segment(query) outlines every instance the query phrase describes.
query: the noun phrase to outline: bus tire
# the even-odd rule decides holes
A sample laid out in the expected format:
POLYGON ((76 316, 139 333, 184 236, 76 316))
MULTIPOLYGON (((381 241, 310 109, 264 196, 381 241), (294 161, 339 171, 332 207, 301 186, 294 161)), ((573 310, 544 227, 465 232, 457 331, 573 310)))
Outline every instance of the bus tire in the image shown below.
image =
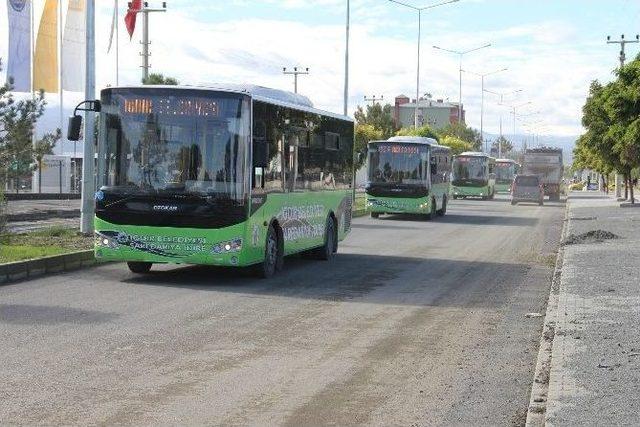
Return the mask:
POLYGON ((447 200, 446 196, 443 196, 442 206, 440 210, 437 211, 437 215, 439 216, 443 216, 446 214, 447 206, 447 200))
POLYGON ((371 218, 372 218, 376 219, 380 217, 379 216, 380 214, 376 212, 371 212, 370 214, 371 218))
POLYGON ((332 259, 334 254, 337 252, 337 231, 335 222, 332 216, 329 216, 326 223, 325 230, 324 244, 317 249, 317 254, 319 259, 327 261, 332 259))
POLYGON ((428 220, 434 220, 437 213, 436 207, 436 203, 435 199, 432 199, 431 202, 431 208, 429 213, 425 215, 425 218, 428 220))
POLYGON ((144 274, 149 273, 150 270, 152 266, 152 262, 127 262, 127 265, 130 271, 137 274, 144 274))
POLYGON ((265 241, 265 249, 264 260, 256 266, 258 275, 263 278, 270 278, 277 272, 278 259, 281 255, 280 246, 277 232, 272 223, 269 227, 265 241))

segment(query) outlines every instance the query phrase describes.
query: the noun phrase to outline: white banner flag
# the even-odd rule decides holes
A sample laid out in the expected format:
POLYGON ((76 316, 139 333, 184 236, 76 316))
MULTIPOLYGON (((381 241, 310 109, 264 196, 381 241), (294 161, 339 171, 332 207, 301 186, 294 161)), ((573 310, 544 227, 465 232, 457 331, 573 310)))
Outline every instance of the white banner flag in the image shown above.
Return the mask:
POLYGON ((14 90, 20 92, 31 92, 31 39, 30 24, 31 2, 28 0, 7 0, 9 32, 9 44, 7 70, 7 78, 12 77, 14 81, 14 90))
POLYGON ((62 86, 63 90, 80 92, 84 91, 85 64, 85 50, 86 34, 85 11, 85 0, 69 0, 68 11, 66 17, 65 27, 63 35, 62 48, 62 86))

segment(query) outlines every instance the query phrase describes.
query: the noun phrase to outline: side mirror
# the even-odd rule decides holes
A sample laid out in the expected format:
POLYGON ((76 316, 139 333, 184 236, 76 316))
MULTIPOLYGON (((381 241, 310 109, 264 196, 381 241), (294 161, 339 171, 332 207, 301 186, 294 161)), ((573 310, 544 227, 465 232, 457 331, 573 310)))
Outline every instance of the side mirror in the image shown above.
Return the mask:
POLYGON ((356 155, 356 159, 358 164, 361 164, 363 162, 364 158, 364 154, 362 152, 358 152, 356 155))
POLYGON ((435 162, 431 162, 430 165, 431 174, 435 175, 437 172, 437 163, 435 162))
POLYGON ((68 123, 67 136, 68 141, 77 141, 80 139, 80 135, 82 124, 82 116, 77 115, 77 111, 84 111, 101 112, 101 104, 100 100, 86 100, 81 102, 75 107, 73 116, 69 117, 68 123))
POLYGON ((260 139, 253 139, 253 167, 258 167, 265 168, 268 166, 269 158, 269 145, 266 140, 260 139))
POLYGON ((78 115, 73 116, 69 117, 68 121, 67 136, 68 141, 78 141, 80 138, 81 129, 82 125, 82 116, 78 115))

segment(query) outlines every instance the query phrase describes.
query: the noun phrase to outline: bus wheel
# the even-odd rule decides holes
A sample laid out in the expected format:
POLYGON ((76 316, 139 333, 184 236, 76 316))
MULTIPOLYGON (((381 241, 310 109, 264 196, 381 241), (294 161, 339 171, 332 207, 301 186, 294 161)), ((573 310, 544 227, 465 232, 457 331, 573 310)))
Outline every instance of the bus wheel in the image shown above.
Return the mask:
POLYGON ((337 239, 335 223, 332 217, 328 217, 325 229, 325 233, 324 244, 317 250, 318 258, 322 260, 331 260, 334 254, 337 250, 337 239))
POLYGON ((438 216, 443 216, 446 214, 447 206, 447 199, 444 195, 443 197, 442 206, 440 210, 437 211, 438 216))
POLYGON ((149 272, 152 266, 152 262, 127 262, 127 265, 130 271, 137 274, 145 274, 149 272))
POLYGON ((265 244, 265 254, 263 262, 257 265, 257 273, 264 278, 270 278, 275 274, 277 267, 278 259, 281 255, 279 250, 278 237, 275 228, 270 224, 267 234, 265 244))
POLYGON ((431 202, 431 208, 429 213, 425 216, 427 220, 433 220, 435 217, 437 213, 436 207, 436 203, 435 199, 432 199, 431 202))
POLYGON ((379 216, 380 214, 376 212, 371 212, 370 214, 371 218, 372 218, 376 219, 380 217, 379 216))

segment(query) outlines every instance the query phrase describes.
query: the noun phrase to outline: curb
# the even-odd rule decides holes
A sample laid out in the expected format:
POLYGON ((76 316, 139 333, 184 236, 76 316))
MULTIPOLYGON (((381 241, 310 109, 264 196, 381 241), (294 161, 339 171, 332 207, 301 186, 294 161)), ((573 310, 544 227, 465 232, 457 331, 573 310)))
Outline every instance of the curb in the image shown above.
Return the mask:
POLYGON ((81 213, 79 208, 75 210, 50 210, 35 212, 20 213, 14 214, 10 213, 6 215, 7 222, 39 221, 43 220, 56 219, 80 218, 81 213))
POLYGON ((530 397, 525 426, 530 427, 544 426, 546 423, 546 414, 551 365, 553 343, 555 335, 560 282, 564 257, 564 247, 562 244, 565 238, 568 229, 569 213, 568 197, 565 212, 560 238, 560 243, 554 269, 546 311, 533 380, 530 397))
POLYGON ((367 215, 368 211, 364 210, 358 210, 352 212, 352 218, 361 217, 367 215))
POLYGON ((95 265, 97 262, 94 255, 94 250, 85 250, 65 254, 57 255, 35 259, 4 264, 0 264, 0 284, 4 284, 48 274, 74 270, 95 265))

